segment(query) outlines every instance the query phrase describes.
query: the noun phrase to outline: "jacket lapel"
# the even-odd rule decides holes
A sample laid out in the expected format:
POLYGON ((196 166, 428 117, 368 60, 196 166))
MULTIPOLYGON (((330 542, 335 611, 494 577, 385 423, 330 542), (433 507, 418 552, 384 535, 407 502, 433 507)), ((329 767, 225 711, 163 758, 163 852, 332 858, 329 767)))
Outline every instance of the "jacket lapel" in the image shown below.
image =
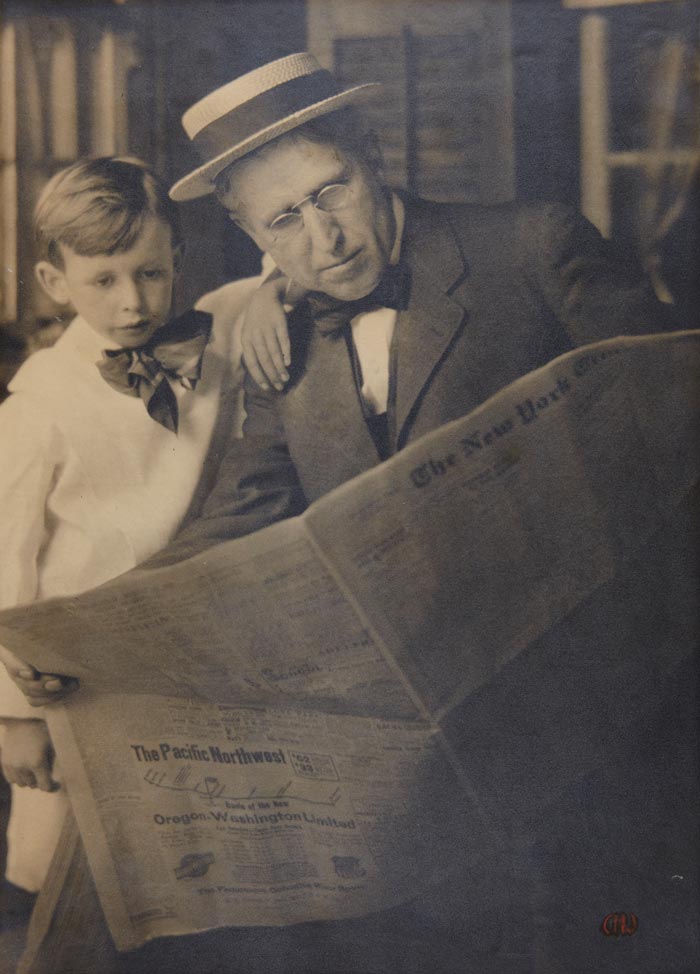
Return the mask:
POLYGON ((280 400, 291 451, 309 501, 378 464, 379 456, 362 412, 346 342, 342 336, 323 336, 312 327, 307 354, 315 366, 305 371, 299 381, 280 400))
POLYGON ((463 284, 467 274, 467 267, 456 237, 443 208, 434 203, 426 207, 418 201, 406 200, 406 223, 401 257, 411 269, 412 278, 409 307, 398 315, 394 343, 393 356, 395 391, 395 417, 389 417, 393 443, 399 448, 402 444, 402 434, 415 404, 439 361, 449 346, 466 317, 469 307, 468 289, 463 284), (459 299, 451 295, 459 284, 459 299))

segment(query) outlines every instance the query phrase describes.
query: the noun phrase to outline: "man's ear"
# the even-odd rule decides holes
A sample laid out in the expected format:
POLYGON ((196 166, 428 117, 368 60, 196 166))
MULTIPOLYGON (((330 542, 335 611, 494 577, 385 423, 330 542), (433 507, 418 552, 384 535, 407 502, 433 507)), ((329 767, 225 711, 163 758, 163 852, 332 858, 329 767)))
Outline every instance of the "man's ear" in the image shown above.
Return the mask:
POLYGON ((58 304, 68 304, 71 300, 67 283, 65 278, 65 274, 51 262, 46 260, 42 260, 35 265, 35 275, 39 283, 45 292, 58 304))
POLYGON ((173 259, 174 277, 178 278, 181 272, 185 254, 185 243, 178 243, 173 248, 173 259))
POLYGON ((383 175, 384 163, 383 156, 379 140, 377 135, 374 131, 370 131, 365 134, 363 141, 364 158, 372 171, 379 177, 383 175))
POLYGON ((269 245, 269 241, 265 241, 254 229, 241 213, 228 212, 228 218, 245 234, 253 241, 263 254, 265 254, 269 245))

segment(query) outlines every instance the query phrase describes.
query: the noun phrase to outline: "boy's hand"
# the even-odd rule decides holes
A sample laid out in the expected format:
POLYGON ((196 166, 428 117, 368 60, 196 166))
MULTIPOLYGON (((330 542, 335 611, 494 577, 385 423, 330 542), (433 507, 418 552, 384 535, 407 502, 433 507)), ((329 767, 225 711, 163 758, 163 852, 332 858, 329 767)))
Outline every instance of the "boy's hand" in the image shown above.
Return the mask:
POLYGON ((34 667, 20 659, 4 647, 0 646, 0 660, 5 666, 10 677, 24 695, 30 705, 37 707, 62 701, 67 695, 73 692, 80 686, 77 679, 54 674, 47 674, 37 671, 34 667))
POLYGON ((57 790, 60 786, 51 776, 54 753, 46 725, 43 720, 25 719, 5 719, 5 735, 2 748, 1 761, 3 774, 8 782, 23 787, 37 788, 49 792, 57 790))
POLYGON ((244 363, 254 380, 264 390, 268 390, 271 385, 279 392, 290 378, 287 369, 291 362, 291 352, 284 303, 288 280, 277 272, 267 279, 253 294, 243 314, 243 323, 241 337, 244 363))

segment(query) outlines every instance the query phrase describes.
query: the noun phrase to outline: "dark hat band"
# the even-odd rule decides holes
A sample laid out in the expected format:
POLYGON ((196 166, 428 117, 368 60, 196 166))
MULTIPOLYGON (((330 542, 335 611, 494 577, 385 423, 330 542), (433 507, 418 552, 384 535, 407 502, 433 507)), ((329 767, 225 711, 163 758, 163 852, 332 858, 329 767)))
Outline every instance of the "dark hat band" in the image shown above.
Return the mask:
POLYGON ((310 106, 340 93, 341 89, 329 71, 320 70, 308 75, 294 78, 256 96, 205 126, 193 139, 193 143, 203 162, 208 162, 267 128, 310 106))

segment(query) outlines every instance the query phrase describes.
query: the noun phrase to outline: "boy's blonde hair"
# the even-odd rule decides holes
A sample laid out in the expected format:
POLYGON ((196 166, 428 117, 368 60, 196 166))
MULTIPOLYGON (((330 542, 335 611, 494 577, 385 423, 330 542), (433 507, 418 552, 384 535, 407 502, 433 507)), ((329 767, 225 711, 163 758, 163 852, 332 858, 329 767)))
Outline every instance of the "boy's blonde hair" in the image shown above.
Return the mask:
POLYGON ((39 258, 48 260, 59 268, 63 268, 62 244, 82 256, 94 256, 128 250, 135 242, 141 232, 145 218, 150 214, 162 220, 171 228, 173 246, 180 244, 180 231, 177 207, 169 197, 165 186, 148 166, 137 158, 119 157, 81 159, 54 175, 44 188, 35 207, 34 228, 40 251, 39 258))

